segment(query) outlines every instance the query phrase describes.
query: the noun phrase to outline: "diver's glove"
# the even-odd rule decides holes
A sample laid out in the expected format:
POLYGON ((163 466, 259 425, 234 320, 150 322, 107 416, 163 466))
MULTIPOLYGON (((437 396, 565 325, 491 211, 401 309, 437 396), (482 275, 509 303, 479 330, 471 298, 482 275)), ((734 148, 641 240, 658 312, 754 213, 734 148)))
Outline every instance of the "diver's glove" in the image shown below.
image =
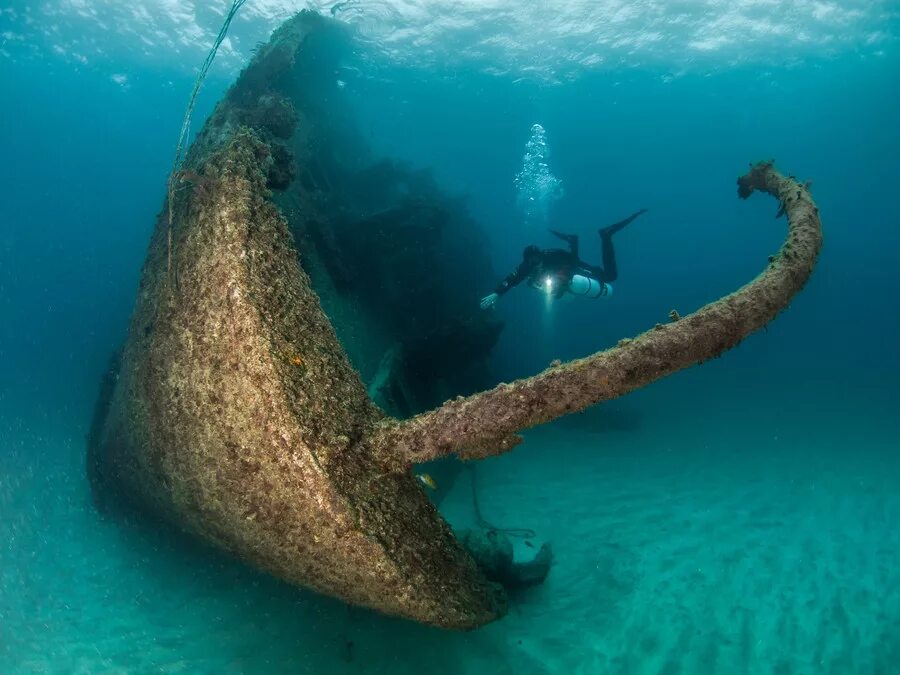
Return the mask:
POLYGON ((484 310, 492 308, 496 303, 499 297, 499 295, 495 292, 484 297, 480 302, 480 307, 484 310))

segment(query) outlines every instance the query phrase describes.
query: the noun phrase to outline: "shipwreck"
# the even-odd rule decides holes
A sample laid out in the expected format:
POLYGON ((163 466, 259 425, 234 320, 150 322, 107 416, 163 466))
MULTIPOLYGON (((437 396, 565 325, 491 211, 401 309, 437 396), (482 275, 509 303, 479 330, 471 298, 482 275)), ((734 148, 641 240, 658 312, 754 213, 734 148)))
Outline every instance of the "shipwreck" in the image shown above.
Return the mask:
MULTIPOLYGON (((392 615, 447 628, 468 629, 501 618, 507 606, 504 591, 487 579, 410 473, 414 464, 454 455, 470 461, 508 451, 519 442, 518 431, 617 397, 681 369, 718 356, 781 313, 810 276, 822 243, 818 211, 805 184, 781 175, 770 161, 756 164, 737 181, 740 198, 761 190, 775 197, 788 218, 787 241, 748 285, 690 314, 678 316, 587 358, 555 365, 529 379, 487 387, 479 367, 502 328, 483 313, 468 313, 439 279, 423 292, 443 294, 442 315, 410 318, 392 310, 390 288, 370 297, 365 279, 355 278, 360 256, 376 267, 406 252, 391 243, 398 227, 417 252, 436 250, 452 237, 478 236, 463 210, 442 195, 430 177, 394 164, 354 164, 347 147, 361 140, 336 130, 316 94, 316 80, 342 27, 330 20, 304 11, 281 26, 258 52, 217 107, 192 146, 152 236, 127 337, 101 394, 89 440, 88 469, 97 496, 116 494, 262 570, 294 584, 392 615)), ((491 279, 487 262, 474 260, 471 298, 491 279)))

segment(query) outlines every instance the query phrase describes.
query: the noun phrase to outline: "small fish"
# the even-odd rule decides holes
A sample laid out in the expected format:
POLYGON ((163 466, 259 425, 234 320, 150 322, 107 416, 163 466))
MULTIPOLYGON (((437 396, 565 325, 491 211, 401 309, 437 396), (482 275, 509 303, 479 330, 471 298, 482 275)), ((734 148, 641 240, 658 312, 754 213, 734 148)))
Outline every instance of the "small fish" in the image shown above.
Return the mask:
POLYGON ((198 183, 202 183, 204 179, 201 175, 194 171, 188 170, 182 170, 178 176, 181 182, 186 182, 198 184, 198 183))
POLYGON ((435 480, 427 473, 423 473, 421 474, 416 474, 416 478, 424 485, 433 490, 437 490, 438 486, 435 480))
POLYGON ((292 365, 297 366, 301 366, 304 364, 304 360, 299 356, 294 356, 291 360, 292 365))

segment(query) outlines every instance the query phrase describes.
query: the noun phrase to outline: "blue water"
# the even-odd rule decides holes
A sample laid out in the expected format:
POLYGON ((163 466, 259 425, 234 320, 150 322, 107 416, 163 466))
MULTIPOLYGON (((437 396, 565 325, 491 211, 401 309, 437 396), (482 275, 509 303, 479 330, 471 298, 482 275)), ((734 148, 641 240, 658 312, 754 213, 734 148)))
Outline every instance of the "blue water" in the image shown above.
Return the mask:
MULTIPOLYGON (((354 11, 371 50, 388 43, 367 72, 337 74, 374 151, 432 170, 442 188, 462 196, 483 228, 497 280, 516 265, 525 244, 553 245, 542 225, 527 227, 513 183, 534 122, 544 126, 552 153, 546 161, 565 191, 549 208, 546 225, 581 234, 584 258, 599 259, 594 230, 643 207, 649 212, 616 237, 620 277, 609 301, 549 303, 525 286, 504 297, 495 310, 506 324, 488 365, 498 381, 528 376, 554 360, 581 357, 664 320, 673 308, 684 314, 750 281, 780 244, 785 228, 770 197, 735 198, 735 179, 751 161, 773 157, 784 172, 809 180, 824 223, 825 247, 811 281, 781 318, 725 356, 585 415, 532 431, 522 449, 482 464, 483 505, 495 520, 530 527, 555 546, 556 564, 544 586, 516 599, 508 618, 470 634, 448 633, 378 616, 288 587, 164 530, 101 520, 93 511, 83 467, 84 441, 101 374, 126 329, 154 217, 159 210, 184 108, 203 50, 180 40, 178 29, 195 22, 206 36, 218 30, 216 13, 170 13, 147 49, 135 47, 141 13, 99 15, 92 2, 0 9, 4 33, 0 59, 0 470, 0 671, 15 672, 673 673, 678 672, 890 673, 900 671, 900 360, 900 205, 895 198, 900 172, 900 24, 891 3, 820 5, 847 12, 846 24, 792 17, 812 34, 804 41, 778 33, 732 41, 728 53, 702 48, 689 60, 676 10, 654 4, 652 24, 666 39, 645 44, 639 15, 618 29, 630 47, 607 41, 571 57, 579 27, 604 18, 591 9, 578 22, 547 25, 555 37, 529 51, 540 17, 509 9, 474 29, 447 28, 478 15, 476 6, 436 3, 433 15, 354 11), (386 38, 405 27, 419 36, 420 60, 410 37, 386 38), (520 32, 521 40, 489 42, 492 33, 520 32)), ((207 79, 194 117, 196 131, 251 50, 293 6, 249 1, 232 45, 207 79)), ((454 525, 472 518, 466 476, 459 478, 440 505, 454 525)), ((784 6, 740 10, 771 28, 786 17, 784 6)), ((734 11, 713 4, 709 21, 728 37, 734 11)))

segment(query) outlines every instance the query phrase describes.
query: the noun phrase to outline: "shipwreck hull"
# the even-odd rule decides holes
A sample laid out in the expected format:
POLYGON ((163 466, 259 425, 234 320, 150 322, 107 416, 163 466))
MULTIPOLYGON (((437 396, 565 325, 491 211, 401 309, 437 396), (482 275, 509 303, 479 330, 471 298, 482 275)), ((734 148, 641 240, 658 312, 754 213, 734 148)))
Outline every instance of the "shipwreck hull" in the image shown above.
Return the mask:
POLYGON ((284 579, 354 603, 447 626, 466 627, 492 620, 504 611, 502 599, 483 578, 410 474, 385 474, 357 443, 381 416, 351 366, 301 267, 285 222, 269 199, 265 183, 269 148, 249 131, 235 133, 201 168, 207 184, 201 198, 192 197, 180 224, 172 270, 168 265, 166 222, 161 221, 154 236, 101 441, 100 471, 136 502, 250 563, 284 579))
MULTIPOLYGON (((96 491, 113 491, 254 566, 290 582, 379 611, 443 627, 472 628, 504 615, 504 592, 486 580, 408 471, 413 463, 461 454, 473 458, 503 452, 518 442, 514 432, 621 394, 730 348, 783 310, 811 273, 821 242, 817 211, 805 187, 778 174, 769 162, 755 166, 741 181, 741 197, 760 189, 776 195, 790 219, 789 241, 756 281, 731 296, 610 350, 531 378, 458 400, 402 423, 387 416, 372 402, 326 314, 308 274, 301 267, 290 222, 276 205, 272 190, 290 190, 305 161, 283 139, 303 134, 302 123, 266 84, 287 76, 308 38, 334 26, 315 14, 301 13, 278 30, 219 105, 192 148, 168 206, 156 223, 116 381, 96 418, 87 460, 96 491)), ((316 209, 308 194, 294 205, 316 209)))

